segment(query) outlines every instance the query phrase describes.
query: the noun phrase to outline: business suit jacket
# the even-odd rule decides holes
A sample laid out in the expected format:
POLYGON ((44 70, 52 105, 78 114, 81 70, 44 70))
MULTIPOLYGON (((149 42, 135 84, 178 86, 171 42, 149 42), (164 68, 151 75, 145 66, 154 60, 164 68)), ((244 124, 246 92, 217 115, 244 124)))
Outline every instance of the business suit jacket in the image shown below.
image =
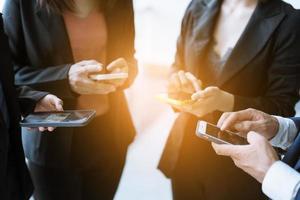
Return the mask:
MULTIPOLYGON (((297 100, 297 91, 299 87, 300 59, 299 55, 300 47, 300 14, 288 4, 280 0, 272 0, 265 3, 259 2, 246 28, 227 61, 218 79, 215 81, 208 72, 210 71, 203 62, 209 45, 211 41, 216 21, 222 1, 216 0, 193 0, 188 7, 182 22, 181 33, 178 40, 176 58, 173 67, 174 71, 183 70, 191 72, 201 80, 205 87, 213 85, 234 95, 234 111, 250 108, 258 109, 271 114, 286 116, 294 116, 294 106, 297 100)), ((184 166, 188 177, 188 171, 200 171, 193 179, 199 178, 201 183, 199 187, 208 189, 206 194, 208 199, 212 196, 216 199, 221 197, 230 199, 250 197, 255 198, 260 189, 259 185, 237 169, 229 159, 221 157, 217 157, 208 143, 196 137, 194 133, 197 118, 188 114, 182 113, 176 120, 172 129, 160 163, 159 167, 168 177, 175 178, 178 171, 183 171, 184 166), (213 192, 217 188, 227 190, 227 194, 220 192, 213 192)), ((221 114, 220 112, 215 112, 202 118, 213 123, 217 122, 221 114)))
POLYGON ((48 93, 36 92, 27 87, 23 87, 16 90, 14 86, 14 77, 12 63, 9 51, 9 47, 6 35, 4 33, 2 18, 2 13, 0 19, 0 80, 3 90, 4 91, 0 91, 0 95, 5 97, 9 120, 8 120, 10 124, 6 124, 0 117, 0 199, 7 200, 7 194, 10 190, 14 190, 14 188, 6 188, 8 159, 15 159, 16 163, 16 167, 19 179, 19 185, 15 186, 21 188, 20 199, 29 199, 30 195, 32 194, 33 188, 25 162, 24 154, 21 141, 21 131, 19 126, 20 114, 19 105, 21 105, 22 111, 25 114, 32 112, 37 101, 38 101, 48 93), (15 158, 8 158, 9 155, 15 158), (10 148, 10 154, 8 153, 10 148))
MULTIPOLYGON (((300 173, 300 158, 299 160, 300 154, 300 136, 298 133, 298 136, 293 144, 288 150, 283 159, 283 163, 284 162, 296 170, 300 173)), ((292 119, 295 123, 299 131, 300 129, 300 118, 298 117, 294 117, 296 118, 292 118, 292 119)), ((300 189, 297 193, 296 200, 300 200, 300 189)))
MULTIPOLYGON (((5 28, 9 36, 14 63, 16 83, 18 85, 28 85, 36 89, 49 92, 57 96, 63 100, 65 109, 73 109, 78 96, 71 91, 68 81, 68 72, 70 67, 74 62, 68 36, 64 22, 63 17, 53 12, 48 12, 47 9, 38 7, 36 0, 11 0, 5 2, 4 11, 4 18, 5 28)), ((114 6, 104 11, 108 26, 107 59, 108 63, 119 57, 123 57, 130 63, 129 80, 123 89, 129 86, 133 81, 137 73, 136 62, 134 58, 134 27, 133 6, 131 0, 119 0, 114 6)), ((24 130, 23 139, 26 157, 37 164, 58 167, 70 166, 70 163, 73 133, 73 129, 57 129, 55 134, 50 135, 37 133, 35 134, 27 134, 24 130)), ((127 105, 123 91, 121 90, 110 95, 110 110, 106 117, 108 119, 107 130, 114 139, 115 147, 122 155, 126 152, 128 146, 132 141, 135 135, 135 131, 127 105)), ((84 155, 85 159, 95 157, 90 155, 84 155)), ((99 155, 101 152, 93 152, 99 155)), ((99 133, 99 137, 103 134, 99 133)))

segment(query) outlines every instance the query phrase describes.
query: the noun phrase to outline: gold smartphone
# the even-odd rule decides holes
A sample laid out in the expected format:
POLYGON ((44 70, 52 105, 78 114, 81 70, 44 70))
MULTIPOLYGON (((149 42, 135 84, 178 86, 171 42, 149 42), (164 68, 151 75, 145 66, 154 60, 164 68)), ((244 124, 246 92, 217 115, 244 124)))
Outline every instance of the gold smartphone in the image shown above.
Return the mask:
POLYGON ((165 103, 175 106, 183 106, 193 104, 195 101, 191 99, 183 100, 174 99, 169 97, 168 98, 168 94, 160 94, 156 96, 157 99, 162 102, 165 103))

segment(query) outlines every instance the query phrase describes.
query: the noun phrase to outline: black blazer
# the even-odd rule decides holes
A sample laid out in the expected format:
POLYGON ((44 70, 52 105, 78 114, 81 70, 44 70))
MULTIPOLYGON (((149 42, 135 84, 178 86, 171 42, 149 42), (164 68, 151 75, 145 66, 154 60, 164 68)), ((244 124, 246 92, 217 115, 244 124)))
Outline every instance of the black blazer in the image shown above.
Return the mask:
MULTIPOLYGON (((68 81, 68 72, 70 67, 74 62, 68 36, 62 16, 39 7, 36 0, 7 0, 4 6, 4 18, 5 28, 9 36, 14 63, 15 75, 17 85, 27 85, 39 90, 46 91, 56 95, 63 100, 65 109, 73 109, 78 96, 71 91, 68 81)), ((108 29, 107 63, 117 58, 123 57, 130 63, 129 80, 123 90, 132 83, 137 73, 136 62, 134 58, 134 25, 133 6, 131 0, 119 0, 114 6, 104 12, 107 21, 108 29)), ((32 161, 42 165, 50 165, 56 167, 60 167, 69 164, 70 159, 73 129, 57 129, 55 134, 50 135, 44 134, 23 134, 23 139, 26 156, 32 161)), ((107 116, 109 119, 111 137, 115 137, 116 148, 123 152, 126 151, 127 147, 132 141, 135 135, 135 131, 123 92, 124 91, 120 90, 110 95, 110 111, 107 116)))
POLYGON ((10 156, 13 156, 16 162, 20 185, 15 186, 21 189, 20 199, 29 199, 32 193, 33 189, 29 174, 27 170, 21 140, 21 131, 19 126, 20 114, 19 105, 18 101, 19 101, 23 112, 25 114, 32 112, 37 102, 48 93, 36 92, 27 87, 19 88, 16 92, 14 85, 14 74, 13 74, 11 57, 9 51, 9 47, 6 35, 4 33, 2 18, 2 14, 1 13, 0 20, 0 81, 4 91, 0 91, 0 96, 4 96, 6 100, 10 126, 0 119, 0 198, 5 200, 8 198, 4 195, 10 190, 4 186, 6 186, 7 164, 9 148, 10 145, 10 156))
MULTIPOLYGON (((250 108, 254 108, 272 114, 286 116, 294 116, 294 106, 297 100, 297 95, 300 83, 300 55, 300 15, 292 6, 280 0, 271 0, 264 3, 260 1, 246 28, 231 54, 218 80, 214 82, 207 72, 208 70, 203 62, 213 34, 214 28, 222 0, 193 0, 188 7, 183 20, 180 36, 178 40, 176 59, 172 69, 189 71, 203 81, 205 87, 212 85, 216 86, 235 95, 234 111, 250 108)), ((198 170, 204 174, 203 184, 214 181, 208 169, 216 169, 216 166, 223 169, 219 177, 224 176, 224 182, 216 183, 216 186, 224 187, 230 191, 240 191, 241 197, 251 196, 260 190, 260 186, 238 170, 229 159, 217 157, 209 144, 194 136, 197 118, 188 114, 180 114, 174 124, 161 160, 159 167, 167 176, 172 177, 177 166, 177 161, 181 159, 184 149, 194 148, 194 155, 203 160, 204 164, 199 166, 198 170), (246 184, 253 186, 253 193, 242 188, 246 184), (235 184, 231 177, 236 177, 242 184, 235 184), (215 165, 206 164, 208 160, 215 165), (206 154, 205 158, 200 156, 206 154)), ((202 118, 215 124, 220 116, 221 112, 215 112, 202 118)))

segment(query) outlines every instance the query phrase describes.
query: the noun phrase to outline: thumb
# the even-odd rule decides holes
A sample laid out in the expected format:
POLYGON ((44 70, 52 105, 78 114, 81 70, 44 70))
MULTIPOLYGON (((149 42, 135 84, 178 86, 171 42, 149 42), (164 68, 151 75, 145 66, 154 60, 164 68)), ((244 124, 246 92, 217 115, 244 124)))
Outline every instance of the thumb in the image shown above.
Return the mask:
POLYGON ((106 68, 107 70, 111 72, 119 68, 120 69, 124 68, 128 68, 128 65, 125 59, 123 58, 119 58, 115 60, 109 64, 106 68))
POLYGON ((265 140, 265 138, 259 134, 255 132, 251 131, 252 132, 249 132, 247 136, 247 140, 249 144, 255 144, 260 143, 260 142, 265 140))
POLYGON ((52 102, 52 105, 54 105, 56 110, 59 111, 63 111, 64 110, 63 107, 63 101, 57 97, 55 96, 53 96, 52 100, 51 104, 52 102))
POLYGON ((85 66, 85 72, 89 74, 96 73, 98 73, 102 71, 103 69, 102 65, 100 64, 96 64, 94 65, 89 65, 85 66))

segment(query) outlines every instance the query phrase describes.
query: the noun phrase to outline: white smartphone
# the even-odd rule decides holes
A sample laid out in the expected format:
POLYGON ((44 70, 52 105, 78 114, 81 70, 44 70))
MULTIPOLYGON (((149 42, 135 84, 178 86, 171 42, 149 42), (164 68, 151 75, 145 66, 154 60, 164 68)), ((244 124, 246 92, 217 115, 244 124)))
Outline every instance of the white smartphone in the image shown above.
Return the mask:
POLYGON ((233 132, 226 130, 227 131, 222 131, 216 126, 207 122, 203 121, 198 121, 197 127, 196 130, 196 134, 197 136, 210 142, 213 142, 219 144, 225 144, 240 145, 244 145, 248 144, 247 140, 233 132))
POLYGON ((89 78, 95 81, 104 81, 111 80, 126 79, 128 78, 128 73, 116 73, 112 74, 94 74, 89 76, 89 78))

